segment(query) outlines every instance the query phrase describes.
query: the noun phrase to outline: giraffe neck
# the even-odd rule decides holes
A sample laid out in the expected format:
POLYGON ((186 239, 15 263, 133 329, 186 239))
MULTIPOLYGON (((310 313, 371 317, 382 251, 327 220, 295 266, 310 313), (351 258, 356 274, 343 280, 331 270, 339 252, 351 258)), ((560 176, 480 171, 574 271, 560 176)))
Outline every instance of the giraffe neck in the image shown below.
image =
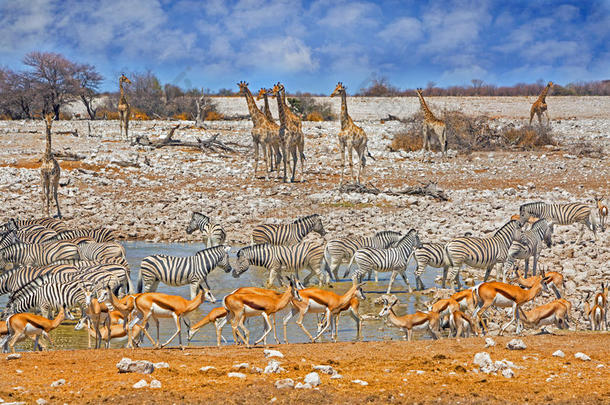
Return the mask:
POLYGON ((51 126, 47 123, 45 121, 46 127, 46 143, 45 154, 45 158, 49 159, 52 155, 51 135, 51 126))
POLYGON ((423 94, 418 93, 418 95, 422 109, 423 109, 425 118, 427 120, 435 120, 435 118, 433 114, 429 108, 428 107, 422 95, 423 94))
POLYGON ((548 84, 542 91, 539 96, 538 99, 538 101, 543 102, 545 102, 545 98, 550 88, 550 87, 548 84))
POLYGON ((276 95, 277 102, 278 106, 278 111, 280 123, 280 127, 281 129, 285 129, 286 125, 286 116, 281 94, 279 91, 276 95))
POLYGON ((247 103, 250 115, 255 127, 262 125, 263 115, 256 105, 256 104, 252 95, 247 86, 244 93, 247 103))
POLYGON ((342 92, 341 93, 341 128, 342 130, 346 128, 349 124, 350 118, 348 114, 347 104, 346 99, 346 92, 344 91, 342 92))
POLYGON ((270 105, 269 107, 268 97, 266 93, 263 95, 264 101, 264 113, 267 118, 271 120, 273 119, 270 110, 270 105))

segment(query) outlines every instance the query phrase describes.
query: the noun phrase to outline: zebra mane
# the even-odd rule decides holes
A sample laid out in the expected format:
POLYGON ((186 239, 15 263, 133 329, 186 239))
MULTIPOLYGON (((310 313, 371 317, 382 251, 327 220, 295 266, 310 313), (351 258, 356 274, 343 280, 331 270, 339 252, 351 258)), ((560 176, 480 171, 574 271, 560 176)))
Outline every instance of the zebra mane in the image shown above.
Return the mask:
POLYGON ((417 234, 417 231, 414 229, 412 229, 408 231, 406 235, 401 238, 398 242, 396 242, 395 246, 397 246, 401 245, 404 241, 409 240, 413 238, 413 236, 417 234))
POLYGON ((208 252, 210 251, 223 249, 224 251, 225 246, 223 245, 217 245, 219 246, 209 247, 208 247, 197 252, 196 255, 203 254, 204 252, 208 252))
POLYGON ((209 221, 210 219, 210 217, 200 212, 193 212, 192 217, 193 219, 195 216, 199 216, 203 217, 209 221))
POLYGON ((537 230, 543 227, 548 227, 548 220, 544 218, 538 220, 532 225, 531 229, 532 231, 537 230))
POLYGON ((521 223, 517 220, 511 220, 505 224, 500 228, 493 233, 493 235, 494 237, 501 233, 504 230, 510 227, 514 224, 517 224, 520 229, 521 227, 521 223))
POLYGON ((393 236, 401 236, 400 232, 388 230, 384 230, 386 231, 380 231, 375 233, 374 236, 380 237, 384 236, 388 236, 392 235, 393 236))
POLYGON ((318 215, 320 214, 314 214, 307 216, 298 218, 294 222, 293 220, 293 224, 301 223, 320 216, 318 215))

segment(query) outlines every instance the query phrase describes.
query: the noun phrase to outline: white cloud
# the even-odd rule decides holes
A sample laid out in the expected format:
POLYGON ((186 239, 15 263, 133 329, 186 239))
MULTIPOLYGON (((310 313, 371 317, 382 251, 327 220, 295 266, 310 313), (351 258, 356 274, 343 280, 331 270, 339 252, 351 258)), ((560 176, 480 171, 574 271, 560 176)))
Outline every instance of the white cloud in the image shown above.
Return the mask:
POLYGON ((421 23, 418 19, 409 17, 403 17, 387 25, 386 28, 379 32, 378 36, 383 40, 392 42, 397 41, 396 44, 414 42, 418 40, 422 37, 422 27, 421 23))
POLYGON ((321 25, 335 29, 341 29, 353 27, 377 26, 378 22, 375 18, 379 13, 378 7, 375 5, 370 3, 354 2, 344 2, 346 3, 341 3, 329 9, 324 17, 323 17, 317 22, 321 25))
POLYGON ((313 57, 311 49, 300 40, 290 36, 282 37, 263 39, 258 39, 244 46, 238 61, 244 66, 253 66, 274 71, 292 72, 313 71, 319 66, 318 60, 313 57))

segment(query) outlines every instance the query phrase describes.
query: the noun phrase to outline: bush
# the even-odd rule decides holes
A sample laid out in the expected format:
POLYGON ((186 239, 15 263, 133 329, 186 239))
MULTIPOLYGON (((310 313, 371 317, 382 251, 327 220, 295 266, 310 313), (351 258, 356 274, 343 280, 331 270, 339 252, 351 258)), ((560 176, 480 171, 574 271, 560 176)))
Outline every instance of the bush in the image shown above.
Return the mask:
POLYGON ((393 151, 403 150, 408 151, 414 151, 422 149, 423 143, 422 135, 421 131, 416 131, 412 129, 411 130, 397 133, 394 136, 390 145, 390 150, 393 151))
POLYGON ((131 114, 131 119, 134 120, 147 121, 152 119, 144 112, 137 109, 133 109, 132 107, 131 114))
POLYGON ((211 110, 206 113, 206 120, 208 121, 223 120, 224 118, 224 116, 216 111, 215 110, 211 110))
POLYGON ((307 118, 310 114, 314 118, 322 118, 311 120, 314 121, 329 121, 335 119, 334 113, 333 115, 330 102, 318 102, 313 97, 307 96, 302 96, 300 97, 288 98, 288 102, 291 107, 291 110, 296 113, 307 118))
POLYGON ((60 111, 59 118, 59 120, 70 120, 73 118, 73 114, 69 112, 66 112, 60 111))
POLYGON ((108 108, 103 108, 99 107, 96 113, 96 117, 99 118, 111 120, 117 120, 120 118, 119 113, 116 109, 112 110, 108 108))
POLYGON ((315 111, 306 115, 305 121, 310 121, 319 122, 324 121, 324 118, 319 112, 315 111))
POLYGON ((182 112, 184 113, 174 114, 172 117, 173 119, 180 120, 184 121, 189 120, 191 119, 190 115, 187 115, 189 114, 182 112))

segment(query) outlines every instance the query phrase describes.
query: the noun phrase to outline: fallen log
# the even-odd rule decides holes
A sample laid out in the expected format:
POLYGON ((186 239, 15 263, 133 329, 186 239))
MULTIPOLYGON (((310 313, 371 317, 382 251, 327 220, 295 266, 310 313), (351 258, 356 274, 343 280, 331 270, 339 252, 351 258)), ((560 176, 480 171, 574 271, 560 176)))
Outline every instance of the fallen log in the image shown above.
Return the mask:
POLYGON ((370 183, 367 185, 351 183, 346 183, 339 188, 339 191, 343 193, 350 193, 352 192, 377 195, 381 193, 394 196, 403 195, 414 195, 429 196, 441 201, 448 201, 448 197, 444 191, 438 188, 437 184, 434 182, 429 182, 425 184, 423 182, 421 186, 416 186, 408 187, 402 190, 395 191, 389 190, 382 191, 370 183))

